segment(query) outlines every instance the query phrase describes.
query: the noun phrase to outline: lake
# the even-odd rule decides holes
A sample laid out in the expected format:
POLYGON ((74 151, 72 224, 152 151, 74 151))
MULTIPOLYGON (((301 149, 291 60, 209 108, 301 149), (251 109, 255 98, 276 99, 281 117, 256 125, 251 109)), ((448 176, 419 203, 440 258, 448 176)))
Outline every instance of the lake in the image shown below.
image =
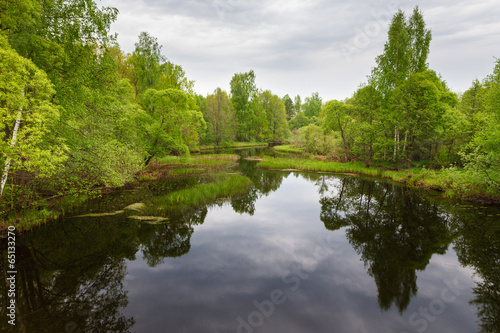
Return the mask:
MULTIPOLYGON (((8 325, 7 282, 0 285, 0 332, 135 332, 140 333, 171 332, 270 332, 324 332, 417 333, 428 332, 500 332, 500 209, 444 200, 390 182, 355 176, 259 170, 253 161, 241 160, 236 170, 252 180, 254 187, 247 195, 172 216, 166 221, 151 223, 132 218, 134 211, 122 212, 123 208, 148 196, 156 196, 172 189, 166 183, 152 187, 124 190, 92 200, 65 218, 22 235, 16 239, 16 282, 17 326, 8 325)), ((3 266, 7 261, 6 246, 2 242, 3 266)))

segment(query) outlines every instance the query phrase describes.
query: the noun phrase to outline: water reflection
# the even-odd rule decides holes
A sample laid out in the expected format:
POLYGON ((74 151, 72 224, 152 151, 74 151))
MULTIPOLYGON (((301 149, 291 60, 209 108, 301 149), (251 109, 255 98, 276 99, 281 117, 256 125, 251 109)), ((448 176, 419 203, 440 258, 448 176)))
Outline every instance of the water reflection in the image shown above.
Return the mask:
MULTIPOLYGON (((17 289, 18 325, 14 329, 4 320, 0 321, 0 332, 130 332, 136 320, 124 316, 121 311, 128 303, 127 293, 124 289, 123 282, 127 272, 125 260, 136 260, 136 253, 142 252, 143 258, 150 267, 158 266, 166 257, 179 257, 189 252, 193 226, 202 224, 207 214, 208 208, 204 207, 177 217, 177 222, 158 225, 130 221, 126 216, 113 216, 91 217, 85 219, 75 218, 55 223, 30 233, 19 239, 16 245, 17 274, 16 279, 17 289)), ((0 316, 6 319, 6 284, 0 284, 1 303, 0 316)), ((2 251, 2 264, 6 264, 6 251, 2 251)))
MULTIPOLYGON (((406 322, 390 313, 393 306, 401 315, 407 309, 412 299, 419 299, 417 273, 427 268, 434 254, 444 255, 452 243, 462 265, 473 267, 481 280, 473 290, 482 332, 500 332, 500 229, 498 225, 498 209, 481 210, 474 206, 462 208, 425 198, 406 188, 389 183, 353 177, 339 177, 323 174, 276 172, 256 169, 254 161, 241 160, 238 170, 256 185, 247 195, 217 205, 226 212, 231 210, 244 216, 228 212, 232 219, 221 221, 215 228, 211 207, 203 207, 180 214, 162 213, 169 218, 168 223, 149 224, 129 219, 131 212, 110 216, 71 218, 43 227, 19 238, 16 249, 18 269, 17 282, 18 326, 13 331, 5 319, 0 322, 0 332, 146 332, 144 320, 154 319, 138 309, 153 308, 169 317, 171 327, 189 332, 192 327, 218 327, 207 332, 222 332, 232 328, 235 322, 224 322, 255 311, 253 299, 264 300, 274 288, 285 288, 282 278, 288 273, 288 264, 304 253, 310 256, 317 238, 325 234, 345 235, 354 262, 356 253, 363 262, 370 281, 375 280, 374 292, 356 287, 355 277, 364 268, 338 267, 330 263, 347 263, 333 256, 319 267, 315 274, 282 308, 266 332, 290 332, 290 326, 283 323, 303 320, 302 326, 321 327, 317 332, 331 331, 333 326, 329 312, 345 305, 371 301, 391 316, 381 317, 393 322, 385 327, 406 327, 406 322), (282 210, 285 204, 305 207, 289 199, 300 200, 301 195, 293 196, 279 187, 305 189, 318 197, 310 200, 318 206, 308 211, 297 207, 293 214, 303 214, 292 221, 271 221, 285 215, 282 210), (260 223, 232 223, 233 214, 244 221, 261 215, 264 210, 268 216, 260 223), (131 268, 136 276, 133 287, 128 286, 131 268), (141 290, 154 287, 152 300, 141 290), (348 296, 343 301, 330 299, 332 294, 348 296), (310 318, 323 318, 321 322, 309 322, 310 318), (317 300, 315 304, 308 304, 307 297, 317 300), (193 324, 194 317, 204 321, 193 324), (270 199, 273 204, 262 205, 270 199)), ((165 184, 159 183, 142 191, 126 193, 96 201, 92 211, 111 211, 119 209, 139 199, 147 201, 146 195, 158 196, 182 184, 165 184)), ((0 285, 0 318, 6 318, 6 284, 0 285)), ((347 312, 366 314, 378 307, 359 306, 347 312)), ((164 317, 155 317, 157 331, 165 331, 164 317)), ((2 261, 5 266, 7 253, 2 248, 2 261)), ((345 318, 340 327, 349 327, 350 322, 345 318)), ((163 211, 158 207, 153 211, 159 214, 163 211)))
MULTIPOLYGON (((133 258, 136 251, 136 243, 132 232, 118 227, 111 221, 105 224, 68 224, 48 226, 30 234, 18 241, 16 248, 17 258, 17 305, 20 315, 17 319, 18 325, 15 330, 4 320, 0 320, 0 331, 5 332, 73 332, 128 332, 134 324, 133 318, 127 318, 119 313, 119 308, 127 305, 128 301, 122 282, 126 272, 123 257, 133 258)), ((0 316, 6 319, 4 301, 2 301, 0 316)), ((5 295, 4 284, 0 294, 5 295)))
POLYGON ((476 274, 482 279, 473 290, 475 297, 471 303, 476 306, 478 315, 480 322, 481 332, 488 333, 496 333, 500 332, 500 228, 498 211, 483 207, 469 206, 464 209, 454 209, 453 221, 460 235, 454 243, 454 248, 462 265, 474 267, 476 274))
MULTIPOLYGON (((278 190, 282 183, 284 178, 290 174, 289 172, 274 172, 256 168, 255 166, 257 162, 243 159, 241 159, 239 165, 239 171, 253 182, 254 186, 249 192, 248 194, 240 198, 235 198, 231 200, 231 206, 235 212, 242 214, 246 213, 252 216, 255 212, 255 202, 263 196, 267 196, 272 192, 278 190)), ((246 155, 241 157, 247 157, 246 155)))
POLYGON ((417 272, 425 269, 433 254, 444 254, 453 238, 449 228, 449 220, 447 215, 442 213, 438 205, 422 198, 406 188, 387 183, 380 183, 353 177, 334 179, 328 182, 323 179, 320 186, 321 218, 327 229, 336 230, 345 227, 348 240, 363 260, 370 276, 374 277, 378 290, 378 302, 381 309, 388 310, 394 304, 401 313, 406 309, 411 299, 417 292, 417 272))

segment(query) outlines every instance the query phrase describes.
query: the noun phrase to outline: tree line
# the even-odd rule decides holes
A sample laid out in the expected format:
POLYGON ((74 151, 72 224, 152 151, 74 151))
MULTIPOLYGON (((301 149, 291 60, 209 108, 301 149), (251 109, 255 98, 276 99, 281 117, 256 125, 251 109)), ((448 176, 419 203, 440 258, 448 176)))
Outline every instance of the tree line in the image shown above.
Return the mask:
POLYGON ((94 0, 21 0, 0 2, 0 130, 2 134, 0 142, 0 199, 1 215, 27 207, 43 198, 105 186, 120 186, 132 179, 134 174, 156 158, 168 154, 186 155, 197 150, 200 143, 220 145, 235 140, 282 141, 289 136, 286 108, 283 100, 270 91, 256 89, 254 72, 233 75, 230 95, 218 88, 211 95, 203 96, 194 93, 194 81, 188 80, 182 67, 168 60, 156 38, 145 32, 140 33, 133 52, 125 54, 109 31, 118 14, 117 8, 98 7, 94 0))
POLYGON ((168 60, 156 38, 143 31, 139 36, 132 53, 124 53, 109 30, 119 11, 110 7, 99 8, 93 0, 21 0, 0 3, 0 171, 0 204, 3 213, 22 209, 42 198, 104 186, 120 186, 132 179, 134 174, 156 158, 168 154, 187 155, 201 144, 221 145, 232 140, 270 142, 293 141, 309 152, 331 156, 344 161, 363 160, 369 165, 380 162, 410 166, 417 160, 437 166, 461 166, 487 179, 497 187, 500 176, 500 64, 498 60, 492 74, 482 81, 475 80, 470 89, 459 95, 450 91, 443 78, 429 68, 427 61, 432 36, 417 6, 409 18, 401 10, 393 16, 384 50, 366 83, 362 84, 352 97, 342 101, 323 101, 317 92, 306 98, 275 95, 269 90, 257 89, 254 71, 233 74, 229 93, 219 88, 205 97, 194 92, 194 82, 188 79, 181 66, 168 60))
POLYGON ((362 161, 369 165, 379 164, 410 168, 416 164, 436 168, 459 169, 466 172, 465 178, 476 179, 496 191, 500 190, 500 59, 496 60, 493 73, 481 81, 476 79, 468 90, 460 94, 450 91, 444 79, 429 67, 427 62, 432 34, 426 25, 421 11, 416 6, 409 17, 400 9, 392 18, 383 52, 376 60, 376 65, 365 83, 361 84, 351 97, 341 101, 333 100, 322 104, 319 123, 310 120, 310 125, 302 114, 297 114, 291 123, 300 123, 299 129, 295 134, 295 142, 311 153, 330 155, 341 161, 362 161))

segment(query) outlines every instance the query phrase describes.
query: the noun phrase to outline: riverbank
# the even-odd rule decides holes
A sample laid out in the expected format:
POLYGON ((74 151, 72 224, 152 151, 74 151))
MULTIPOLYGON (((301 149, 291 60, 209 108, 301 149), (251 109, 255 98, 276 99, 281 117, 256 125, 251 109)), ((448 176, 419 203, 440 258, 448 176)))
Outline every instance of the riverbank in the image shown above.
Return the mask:
POLYGON ((269 144, 266 142, 231 142, 233 143, 229 143, 218 145, 220 146, 214 145, 203 145, 199 146, 198 150, 192 152, 197 152, 210 150, 227 149, 240 149, 247 148, 268 147, 269 144))
POLYGON ((180 207, 185 210, 189 207, 190 202, 197 206, 226 197, 237 196, 251 187, 251 181, 242 176, 230 174, 223 171, 237 165, 239 156, 234 154, 209 154, 203 155, 186 157, 168 156, 154 160, 146 167, 135 175, 133 179, 121 187, 102 187, 40 200, 35 207, 19 212, 10 212, 0 219, 0 236, 6 233, 8 226, 15 226, 17 232, 23 232, 57 219, 71 214, 88 201, 116 191, 123 190, 131 191, 139 187, 150 186, 156 187, 160 184, 169 184, 165 188, 170 194, 167 201, 180 207), (196 180, 191 186, 183 186, 187 177, 196 180), (198 180, 203 178, 205 184, 199 185, 198 180), (177 196, 173 195, 177 192, 181 193, 177 196))
MULTIPOLYGON (((309 156, 308 158, 296 157, 274 157, 264 156, 262 161, 257 164, 257 167, 273 170, 290 170, 320 172, 334 173, 354 175, 361 175, 384 178, 412 187, 438 191, 446 198, 471 201, 485 204, 500 205, 500 193, 494 191, 489 188, 483 179, 474 178, 463 170, 456 168, 433 170, 420 167, 416 168, 397 170, 389 170, 384 167, 367 167, 363 162, 351 162, 345 163, 330 161, 319 160, 309 156)), ((286 146, 285 148, 277 151, 286 152, 286 146)), ((300 152, 294 151, 295 155, 300 152)))

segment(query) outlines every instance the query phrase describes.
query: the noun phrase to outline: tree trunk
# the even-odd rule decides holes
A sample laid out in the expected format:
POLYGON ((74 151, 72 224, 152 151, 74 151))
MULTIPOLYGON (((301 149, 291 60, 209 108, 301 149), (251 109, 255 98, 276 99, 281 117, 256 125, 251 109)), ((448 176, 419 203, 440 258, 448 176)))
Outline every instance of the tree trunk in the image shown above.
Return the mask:
POLYGON ((345 138, 343 129, 340 122, 340 119, 336 119, 338 120, 338 124, 340 129, 341 135, 343 141, 344 151, 344 162, 346 162, 348 161, 347 154, 347 147, 346 140, 345 138))
POLYGON ((373 134, 371 134, 370 137, 370 148, 369 146, 370 150, 369 156, 370 166, 371 166, 373 162, 372 159, 373 161, 373 134))
POLYGON ((403 154, 404 154, 406 150, 407 136, 407 131, 405 134, 405 137, 403 149, 403 154))
POLYGON ((396 161, 397 145, 397 124, 395 125, 394 136, 394 148, 393 159, 395 163, 396 161))
MULTIPOLYGON (((8 176, 12 160, 9 156, 5 163, 4 169, 0 183, 0 197, 1 199, 2 195, 8 176)), ((19 129, 22 113, 22 108, 18 110, 17 117, 14 127, 10 147, 12 148, 15 146, 17 138, 17 134, 19 129)), ((23 90, 23 94, 24 96, 24 92, 23 90)))

